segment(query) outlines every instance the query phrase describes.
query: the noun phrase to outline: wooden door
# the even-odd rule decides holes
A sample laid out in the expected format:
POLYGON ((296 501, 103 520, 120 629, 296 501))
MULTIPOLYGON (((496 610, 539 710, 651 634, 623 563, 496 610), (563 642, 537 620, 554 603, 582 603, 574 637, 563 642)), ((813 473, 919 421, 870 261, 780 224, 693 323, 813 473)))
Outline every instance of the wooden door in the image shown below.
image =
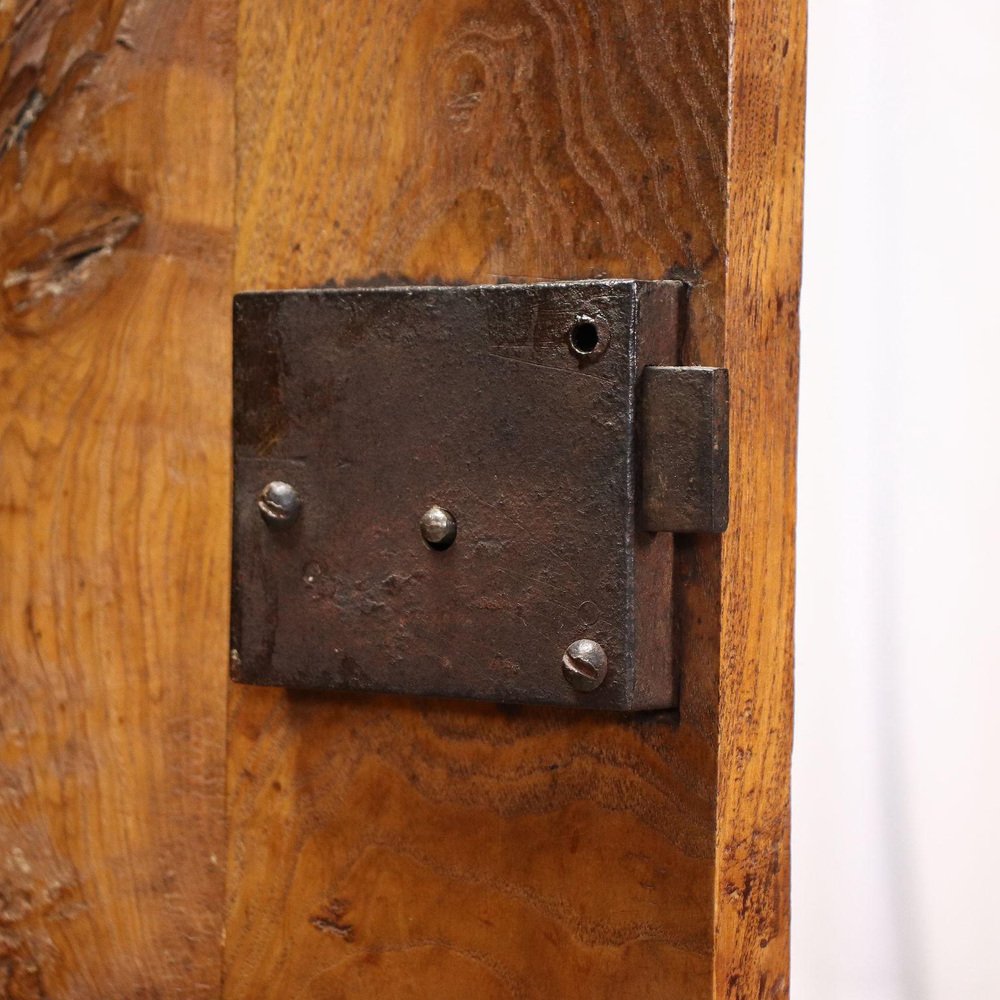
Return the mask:
POLYGON ((14 0, 0 6, 0 323, 0 996, 37 998, 776 997, 788 995, 788 771, 791 740, 791 618, 805 0, 490 0, 286 0, 14 0), (354 283, 531 281, 595 276, 680 277, 692 286, 682 360, 731 370, 731 524, 725 536, 680 539, 676 636, 681 682, 679 710, 634 718, 379 697, 306 695, 227 684, 230 296, 237 290, 354 283))

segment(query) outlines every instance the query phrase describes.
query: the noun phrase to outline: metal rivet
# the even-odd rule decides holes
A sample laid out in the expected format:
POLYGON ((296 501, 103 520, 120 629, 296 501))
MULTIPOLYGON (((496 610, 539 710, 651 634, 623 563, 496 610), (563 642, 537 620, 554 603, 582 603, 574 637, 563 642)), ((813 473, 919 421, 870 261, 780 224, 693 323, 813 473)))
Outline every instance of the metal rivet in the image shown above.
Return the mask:
POLYGON ((455 540, 457 533, 457 524, 452 514, 439 506, 434 505, 423 514, 420 521, 420 528, 422 536, 427 545, 434 549, 441 550, 448 548, 455 540))
POLYGON ((257 505, 265 522, 272 526, 281 527, 289 525, 297 520, 301 513, 302 502, 296 490, 290 484, 280 481, 272 481, 266 485, 258 496, 257 505))
POLYGON ((590 692, 599 687, 606 677, 608 664, 605 652, 600 644, 590 639, 579 639, 570 644, 562 658, 562 670, 565 680, 575 689, 582 692, 590 692))

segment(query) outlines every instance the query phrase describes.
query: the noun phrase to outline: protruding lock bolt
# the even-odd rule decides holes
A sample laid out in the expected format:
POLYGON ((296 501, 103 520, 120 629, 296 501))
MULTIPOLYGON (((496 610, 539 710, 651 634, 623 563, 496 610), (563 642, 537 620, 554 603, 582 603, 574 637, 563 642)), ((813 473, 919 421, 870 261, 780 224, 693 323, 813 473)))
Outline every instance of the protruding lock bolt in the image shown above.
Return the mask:
POLYGON ((447 549, 455 540, 457 533, 457 525, 454 517, 450 512, 434 504, 423 514, 420 520, 421 535, 428 546, 437 550, 447 549))
POLYGON ((565 680, 577 691, 590 692, 598 688, 605 680, 608 665, 606 653, 600 644, 590 639, 579 639, 570 644, 562 658, 562 670, 565 680))
POLYGON ((280 481, 272 481, 266 485, 258 496, 257 504, 262 516, 267 524, 274 527, 284 527, 293 523, 299 518, 302 508, 302 502, 296 490, 290 484, 280 481))

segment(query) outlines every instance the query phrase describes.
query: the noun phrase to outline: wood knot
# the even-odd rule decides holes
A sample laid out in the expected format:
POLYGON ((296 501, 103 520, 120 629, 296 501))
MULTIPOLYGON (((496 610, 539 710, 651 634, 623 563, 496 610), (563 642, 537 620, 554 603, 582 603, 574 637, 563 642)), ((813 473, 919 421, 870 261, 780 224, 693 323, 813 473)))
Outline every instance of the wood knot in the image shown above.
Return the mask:
POLYGON ((337 936, 349 943, 354 940, 354 928, 352 924, 346 922, 344 918, 350 907, 350 903, 342 899, 333 899, 320 913, 309 918, 309 923, 321 933, 337 936))
POLYGON ((0 255, 0 286, 3 290, 2 315, 16 333, 31 334, 42 332, 70 301, 88 300, 102 289, 112 272, 110 266, 114 252, 142 222, 144 216, 131 201, 121 196, 109 200, 72 202, 58 213, 33 228, 0 255))

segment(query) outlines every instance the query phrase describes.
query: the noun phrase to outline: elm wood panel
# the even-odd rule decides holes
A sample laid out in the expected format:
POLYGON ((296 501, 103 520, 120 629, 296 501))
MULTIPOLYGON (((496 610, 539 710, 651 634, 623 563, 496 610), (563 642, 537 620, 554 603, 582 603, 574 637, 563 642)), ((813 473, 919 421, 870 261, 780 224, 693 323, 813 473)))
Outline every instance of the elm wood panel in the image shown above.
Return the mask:
POLYGON ((735 0, 731 76, 730 160, 728 186, 726 317, 726 354, 731 386, 731 520, 722 545, 722 601, 715 955, 716 995, 731 1000, 786 997, 789 992, 789 793, 792 717, 795 474, 804 122, 806 0, 735 0))
POLYGON ((705 945, 712 915, 704 909, 705 871, 712 854, 711 806, 698 775, 673 783, 663 774, 666 753, 695 753, 669 718, 651 718, 624 733, 614 717, 581 720, 576 713, 360 696, 282 695, 265 688, 234 689, 230 751, 234 760, 229 821, 231 834, 226 994, 239 997, 470 996, 479 988, 496 997, 611 995, 621 986, 628 996, 699 996, 707 993, 705 945), (357 979, 356 993, 344 992, 347 973, 357 979))
MULTIPOLYGON (((680 712, 649 718, 576 717, 564 712, 384 698, 302 696, 266 689, 233 688, 230 695, 228 904, 225 986, 226 997, 579 996, 706 998, 712 990, 720 545, 715 538, 681 543, 678 635, 683 675, 680 712)), ((313 0, 270 6, 246 1, 240 7, 237 103, 237 290, 337 283, 526 280, 598 276, 684 277, 694 285, 682 355, 688 363, 720 364, 723 346, 728 8, 724 0, 634 0, 620 4, 459 0, 332 5, 313 0)))
POLYGON ((233 186, 232 90, 234 9, 228 0, 104 2, 6 4, 0 12, 0 387, 0 862, 0 995, 13 998, 215 997, 219 992, 223 849, 228 462, 228 334, 233 186))

